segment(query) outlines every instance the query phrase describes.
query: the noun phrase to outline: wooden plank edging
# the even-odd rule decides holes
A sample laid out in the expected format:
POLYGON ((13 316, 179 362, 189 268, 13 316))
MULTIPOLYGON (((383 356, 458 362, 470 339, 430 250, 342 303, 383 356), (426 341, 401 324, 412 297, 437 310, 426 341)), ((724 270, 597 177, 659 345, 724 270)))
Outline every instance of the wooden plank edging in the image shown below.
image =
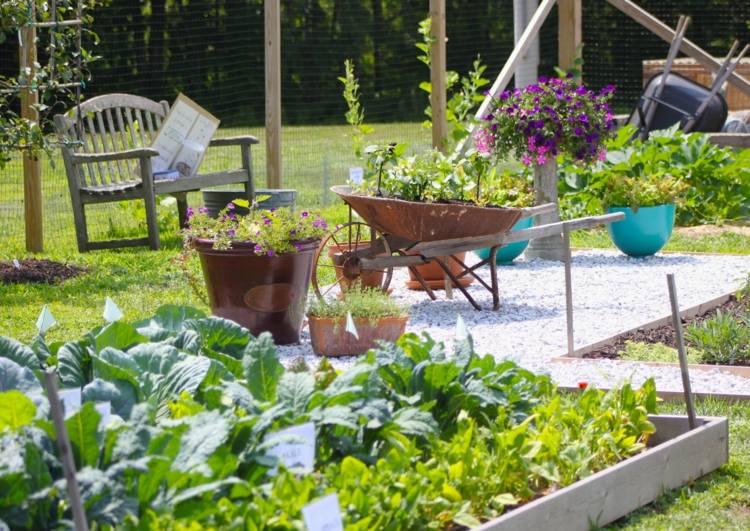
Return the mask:
POLYGON ((687 431, 687 418, 679 416, 650 416, 662 438, 654 437, 654 443, 662 443, 639 454, 553 493, 533 501, 477 528, 483 531, 506 531, 538 529, 554 529, 558 531, 588 530, 594 526, 606 525, 651 502, 665 491, 682 486, 718 468, 728 461, 728 420, 721 417, 700 417, 701 426, 692 431, 687 431))

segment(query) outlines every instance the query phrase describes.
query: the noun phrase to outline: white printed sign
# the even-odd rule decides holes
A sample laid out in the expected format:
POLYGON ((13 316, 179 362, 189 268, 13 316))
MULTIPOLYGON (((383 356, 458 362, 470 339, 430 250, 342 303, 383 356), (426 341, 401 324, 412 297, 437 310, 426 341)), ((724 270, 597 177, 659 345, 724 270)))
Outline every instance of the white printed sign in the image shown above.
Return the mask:
POLYGON ((47 305, 44 305, 37 320, 36 325, 40 335, 44 335, 49 328, 56 324, 56 320, 49 309, 47 305))
POLYGON ((61 389, 58 394, 64 410, 64 417, 67 419, 81 409, 82 397, 81 397, 81 388, 75 388, 71 389, 61 389))
POLYGON ((99 413, 101 417, 98 426, 100 430, 107 426, 111 419, 111 402, 107 401, 108 402, 99 402, 95 403, 95 410, 99 413))
POLYGON ((364 171, 362 167, 349 167, 349 180, 354 184, 362 184, 364 177, 364 171))
MULTIPOLYGON (((291 427, 268 434, 264 440, 270 447, 267 451, 268 455, 274 456, 288 469, 300 470, 306 473, 312 472, 314 468, 315 450, 315 423, 309 422, 301 425, 291 427)), ((278 474, 275 467, 267 473, 272 476, 278 474)))
POLYGON ((152 143, 151 147, 159 151, 159 156, 152 158, 152 171, 159 172, 174 169, 178 171, 181 177, 190 177, 196 174, 198 167, 202 161, 211 139, 218 128, 220 121, 197 104, 182 94, 179 94, 152 143))
POLYGON ((343 531, 344 528, 337 495, 334 493, 324 497, 305 506, 302 509, 303 518, 308 531, 343 531))

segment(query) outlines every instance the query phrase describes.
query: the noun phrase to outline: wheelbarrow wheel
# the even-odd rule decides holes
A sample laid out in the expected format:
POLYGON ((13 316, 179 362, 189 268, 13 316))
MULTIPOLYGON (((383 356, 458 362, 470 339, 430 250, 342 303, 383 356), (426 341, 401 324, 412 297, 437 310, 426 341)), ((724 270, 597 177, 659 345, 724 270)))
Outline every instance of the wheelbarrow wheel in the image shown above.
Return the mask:
POLYGON ((365 223, 355 221, 338 226, 323 239, 315 255, 311 281, 316 295, 323 300, 331 295, 336 296, 351 287, 358 286, 386 291, 391 281, 393 270, 392 266, 372 270, 364 269, 361 264, 361 258, 372 258, 376 256, 390 256, 392 252, 387 240, 383 235, 365 223))

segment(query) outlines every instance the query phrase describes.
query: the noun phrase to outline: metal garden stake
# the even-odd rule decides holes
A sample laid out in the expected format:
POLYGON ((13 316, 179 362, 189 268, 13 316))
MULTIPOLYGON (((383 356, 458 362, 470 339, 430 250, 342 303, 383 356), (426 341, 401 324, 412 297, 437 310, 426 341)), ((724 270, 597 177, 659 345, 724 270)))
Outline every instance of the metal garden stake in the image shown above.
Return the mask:
POLYGON ((671 305, 672 316, 679 359, 684 393, 688 416, 688 423, 691 430, 697 427, 694 405, 688 369, 688 363, 684 344, 683 331, 676 291, 674 274, 667 274, 667 279, 671 305))

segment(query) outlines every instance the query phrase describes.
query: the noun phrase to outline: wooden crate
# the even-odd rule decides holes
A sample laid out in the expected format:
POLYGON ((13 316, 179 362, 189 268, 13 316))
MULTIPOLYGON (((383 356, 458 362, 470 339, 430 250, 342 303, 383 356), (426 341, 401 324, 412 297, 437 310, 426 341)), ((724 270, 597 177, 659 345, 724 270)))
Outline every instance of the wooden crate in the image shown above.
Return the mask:
POLYGON ((651 502, 664 492, 687 484, 728 462, 728 422, 726 418, 712 417, 699 418, 699 427, 689 432, 686 416, 657 415, 649 417, 658 429, 650 441, 648 450, 553 493, 533 501, 483 525, 479 529, 483 531, 512 531, 552 529, 556 531, 587 531, 592 528, 606 525, 651 502))
MULTIPOLYGON (((673 65, 672 70, 709 88, 713 80, 711 73, 703 66, 699 64, 694 60, 689 58, 680 58, 675 60, 673 65)), ((727 84, 727 91, 725 95, 730 111, 750 109, 750 95, 744 93, 731 84, 727 84)), ((665 61, 661 59, 659 60, 647 60, 643 61, 643 86, 653 75, 661 73, 663 70, 665 61)), ((741 61, 735 72, 750 80, 750 59, 746 58, 741 61)), ((718 58, 719 62, 724 58, 718 58)))

